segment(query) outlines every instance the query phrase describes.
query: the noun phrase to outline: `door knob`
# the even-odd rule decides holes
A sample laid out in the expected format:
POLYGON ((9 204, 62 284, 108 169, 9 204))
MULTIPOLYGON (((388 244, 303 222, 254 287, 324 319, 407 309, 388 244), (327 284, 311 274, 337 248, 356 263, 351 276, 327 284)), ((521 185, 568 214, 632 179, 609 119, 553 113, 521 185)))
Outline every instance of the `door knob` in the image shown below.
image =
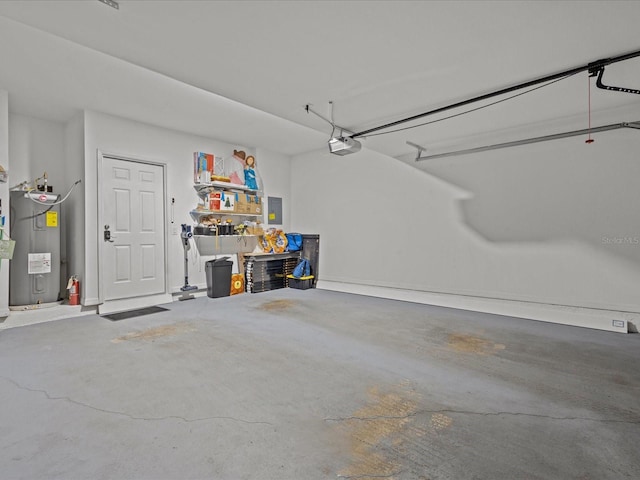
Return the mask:
POLYGON ((111 236, 111 233, 109 229, 109 225, 105 225, 104 236, 104 241, 113 242, 115 242, 114 241, 111 236))

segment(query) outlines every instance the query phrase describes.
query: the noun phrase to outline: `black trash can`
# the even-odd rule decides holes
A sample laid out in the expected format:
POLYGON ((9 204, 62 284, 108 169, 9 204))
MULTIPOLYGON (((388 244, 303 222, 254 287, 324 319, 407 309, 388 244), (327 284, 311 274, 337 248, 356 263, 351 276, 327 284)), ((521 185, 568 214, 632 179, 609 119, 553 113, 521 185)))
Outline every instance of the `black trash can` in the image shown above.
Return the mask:
POLYGON ((229 260, 229 256, 217 259, 208 261, 205 264, 207 288, 207 293, 208 297, 215 298, 227 296, 230 296, 232 270, 233 262, 229 260))

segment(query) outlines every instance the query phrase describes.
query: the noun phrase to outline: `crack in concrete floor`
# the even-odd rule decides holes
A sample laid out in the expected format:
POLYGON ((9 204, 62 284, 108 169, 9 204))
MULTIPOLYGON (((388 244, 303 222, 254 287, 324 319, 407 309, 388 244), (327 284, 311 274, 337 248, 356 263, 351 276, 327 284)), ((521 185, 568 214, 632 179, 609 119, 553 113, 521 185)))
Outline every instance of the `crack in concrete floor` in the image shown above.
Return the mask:
POLYGON ((509 412, 505 411, 495 412, 483 412, 462 410, 446 409, 431 410, 423 409, 406 415, 396 416, 383 415, 371 416, 360 416, 330 417, 322 419, 327 422, 339 422, 352 420, 367 421, 373 421, 383 419, 405 419, 415 417, 424 414, 444 414, 446 413, 455 414, 485 416, 522 416, 555 420, 570 420, 589 421, 603 423, 640 424, 640 420, 597 419, 595 418, 570 416, 556 416, 518 412, 509 412))
POLYGON ((188 418, 177 415, 169 415, 161 417, 146 417, 136 416, 120 411, 99 408, 79 401, 66 396, 52 396, 46 390, 27 387, 20 384, 12 379, 4 376, 0 376, 4 380, 12 384, 19 389, 26 391, 43 394, 49 400, 61 400, 79 406, 103 413, 122 416, 133 420, 148 421, 161 421, 173 419, 182 421, 189 423, 213 420, 228 420, 248 424, 260 424, 273 426, 273 423, 262 421, 254 421, 228 416, 213 416, 193 418, 188 418))
MULTIPOLYGON (((327 417, 322 420, 328 423, 335 423, 337 430, 351 442, 350 461, 338 473, 337 477, 349 480, 384 478, 389 479, 400 478, 406 473, 421 479, 428 478, 420 475, 429 468, 422 459, 437 452, 438 445, 425 449, 425 445, 431 445, 431 441, 422 437, 434 439, 455 425, 457 415, 471 415, 485 417, 513 417, 517 416, 557 421, 583 421, 614 424, 640 424, 640 419, 629 420, 606 418, 594 418, 575 416, 559 416, 520 412, 486 412, 447 408, 431 409, 419 407, 423 396, 410 385, 404 384, 387 387, 383 392, 377 385, 368 390, 369 401, 352 415, 339 417, 327 417)), ((442 459, 441 464, 447 464, 446 460, 442 459)))

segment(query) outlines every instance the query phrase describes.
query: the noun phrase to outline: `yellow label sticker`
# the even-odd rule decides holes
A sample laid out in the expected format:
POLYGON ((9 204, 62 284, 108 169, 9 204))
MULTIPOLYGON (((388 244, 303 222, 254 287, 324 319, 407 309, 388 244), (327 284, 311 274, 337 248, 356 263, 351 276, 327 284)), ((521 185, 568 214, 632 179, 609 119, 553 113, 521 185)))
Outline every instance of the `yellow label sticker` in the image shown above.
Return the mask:
POLYGON ((46 226, 49 227, 57 227, 58 225, 58 212, 54 211, 50 211, 46 213, 46 226))
POLYGON ((274 213, 269 213, 268 217, 270 221, 271 220, 275 220, 276 218, 276 214, 274 213))

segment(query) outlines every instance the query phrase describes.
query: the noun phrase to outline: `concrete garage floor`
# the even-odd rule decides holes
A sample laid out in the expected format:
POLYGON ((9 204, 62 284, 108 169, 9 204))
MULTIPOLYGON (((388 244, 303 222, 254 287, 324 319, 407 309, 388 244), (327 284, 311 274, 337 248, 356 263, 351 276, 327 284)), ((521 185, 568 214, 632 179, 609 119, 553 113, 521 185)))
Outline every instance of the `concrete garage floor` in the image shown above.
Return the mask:
POLYGON ((477 479, 640 479, 640 336, 618 334, 326 291, 285 289, 216 299, 202 298, 165 305, 170 311, 113 322, 94 314, 0 331, 0 478, 5 479, 371 479, 454 480, 477 479))

